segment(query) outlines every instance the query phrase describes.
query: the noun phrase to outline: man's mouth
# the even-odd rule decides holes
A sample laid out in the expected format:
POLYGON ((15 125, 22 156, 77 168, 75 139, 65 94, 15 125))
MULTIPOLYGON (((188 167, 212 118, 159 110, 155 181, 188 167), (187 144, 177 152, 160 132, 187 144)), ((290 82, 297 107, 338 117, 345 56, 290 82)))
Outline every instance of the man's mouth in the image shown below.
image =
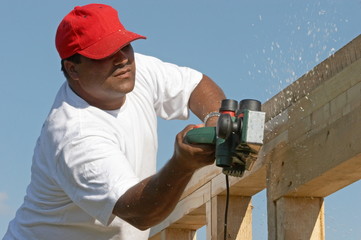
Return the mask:
POLYGON ((129 67, 122 67, 124 68, 119 68, 115 70, 113 76, 117 77, 118 76, 124 75, 125 74, 131 72, 131 68, 129 67))

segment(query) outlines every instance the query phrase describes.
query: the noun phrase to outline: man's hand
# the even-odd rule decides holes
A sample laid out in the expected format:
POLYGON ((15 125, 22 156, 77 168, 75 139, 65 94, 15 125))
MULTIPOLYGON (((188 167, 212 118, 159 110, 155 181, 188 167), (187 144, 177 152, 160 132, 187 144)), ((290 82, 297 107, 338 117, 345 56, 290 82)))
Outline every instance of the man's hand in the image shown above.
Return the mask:
POLYGON ((175 144, 174 154, 172 159, 182 165, 185 171, 194 171, 202 167, 209 165, 213 163, 215 159, 215 149, 214 145, 202 144, 191 144, 185 142, 184 138, 187 132, 195 127, 195 125, 189 125, 184 128, 181 132, 177 134, 175 144))

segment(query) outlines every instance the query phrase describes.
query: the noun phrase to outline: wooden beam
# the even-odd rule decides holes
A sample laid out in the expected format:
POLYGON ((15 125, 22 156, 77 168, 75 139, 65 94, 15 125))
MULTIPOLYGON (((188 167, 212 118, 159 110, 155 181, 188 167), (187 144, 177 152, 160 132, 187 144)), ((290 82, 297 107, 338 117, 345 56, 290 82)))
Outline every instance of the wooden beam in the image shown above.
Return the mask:
POLYGON ((361 93, 361 58, 321 84, 304 98, 300 99, 281 114, 287 116, 283 129, 284 142, 276 147, 271 157, 268 171, 269 189, 272 193, 272 199, 275 200, 283 196, 301 196, 324 197, 360 179, 361 175, 361 145, 357 143, 361 142, 361 93))

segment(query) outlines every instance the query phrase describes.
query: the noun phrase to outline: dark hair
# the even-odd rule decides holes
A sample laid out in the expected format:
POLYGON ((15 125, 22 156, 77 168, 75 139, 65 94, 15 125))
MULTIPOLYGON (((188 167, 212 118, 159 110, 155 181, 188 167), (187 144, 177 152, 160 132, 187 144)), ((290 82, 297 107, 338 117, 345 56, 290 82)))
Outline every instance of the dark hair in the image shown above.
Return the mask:
POLYGON ((61 62, 61 71, 63 71, 63 73, 66 78, 66 79, 70 79, 70 77, 64 66, 64 61, 70 61, 77 64, 81 63, 81 55, 77 53, 65 59, 62 59, 61 62))

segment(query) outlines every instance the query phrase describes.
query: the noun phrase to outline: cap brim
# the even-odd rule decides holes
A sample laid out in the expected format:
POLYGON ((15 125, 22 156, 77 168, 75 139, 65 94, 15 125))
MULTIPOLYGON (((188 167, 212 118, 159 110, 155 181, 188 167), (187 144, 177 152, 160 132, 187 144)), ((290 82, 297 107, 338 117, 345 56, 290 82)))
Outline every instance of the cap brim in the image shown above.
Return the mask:
POLYGON ((118 31, 113 33, 95 43, 84 49, 80 51, 78 51, 78 53, 88 58, 95 59, 102 59, 107 57, 111 55, 117 51, 118 50, 127 45, 131 42, 138 39, 146 39, 146 37, 126 30, 120 30, 118 31))

